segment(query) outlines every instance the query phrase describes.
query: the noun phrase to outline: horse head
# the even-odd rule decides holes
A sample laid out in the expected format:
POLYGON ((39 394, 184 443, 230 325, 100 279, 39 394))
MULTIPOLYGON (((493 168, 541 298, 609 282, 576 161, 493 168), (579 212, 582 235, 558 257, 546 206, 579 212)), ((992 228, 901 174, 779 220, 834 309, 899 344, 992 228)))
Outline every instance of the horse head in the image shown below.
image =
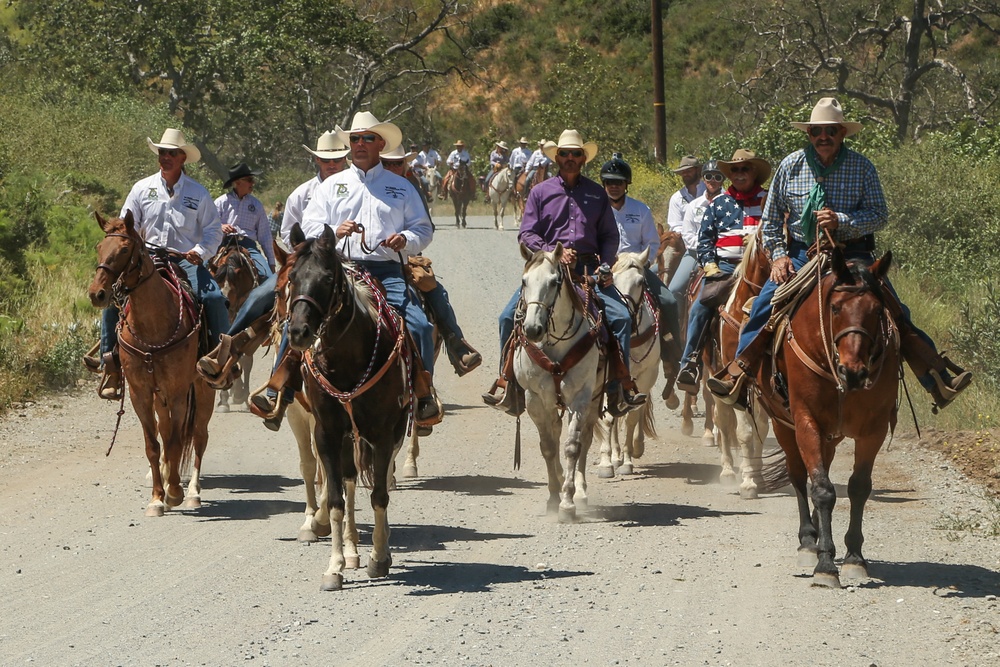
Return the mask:
POLYGON ((884 289, 882 281, 892 263, 891 251, 869 267, 858 264, 847 264, 839 248, 832 251, 833 284, 829 294, 830 331, 833 335, 833 361, 838 379, 848 390, 867 389, 877 376, 888 341, 886 336, 887 330, 884 289))
POLYGON ((124 218, 105 219, 95 211, 95 217, 105 236, 97 245, 98 266, 88 292, 92 305, 99 308, 106 308, 118 291, 126 293, 134 288, 146 277, 152 274, 153 270, 144 271, 144 259, 148 258, 143 241, 136 230, 132 213, 128 210, 124 218))
POLYGON ((307 240, 297 222, 291 231, 290 239, 295 249, 288 261, 292 266, 288 277, 289 297, 288 308, 289 318, 288 325, 289 343, 295 350, 306 350, 313 344, 327 318, 341 310, 349 285, 336 249, 336 236, 333 229, 327 225, 319 238, 307 240))
POLYGON ((525 315, 522 327, 526 338, 533 343, 540 343, 552 324, 553 314, 567 273, 561 263, 564 247, 558 242, 552 251, 539 251, 532 253, 522 242, 520 251, 526 262, 522 282, 521 298, 525 308, 525 315))

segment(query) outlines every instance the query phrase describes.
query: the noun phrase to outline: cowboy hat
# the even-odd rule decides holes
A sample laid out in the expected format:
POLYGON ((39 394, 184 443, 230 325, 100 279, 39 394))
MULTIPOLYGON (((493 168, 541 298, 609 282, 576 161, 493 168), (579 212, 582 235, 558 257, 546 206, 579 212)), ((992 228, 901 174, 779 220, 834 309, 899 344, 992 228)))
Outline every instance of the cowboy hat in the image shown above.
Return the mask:
POLYGON ((303 144, 303 148, 316 157, 323 159, 337 159, 345 157, 350 151, 348 147, 339 138, 335 133, 328 131, 322 134, 317 141, 316 151, 303 144))
POLYGON ((682 157, 677 168, 672 170, 675 173, 680 173, 691 168, 700 168, 701 166, 700 160, 696 157, 692 155, 687 155, 682 157))
POLYGON ((465 147, 465 143, 461 140, 457 140, 453 145, 453 146, 463 148, 465 147))
POLYGON ((159 149, 180 149, 185 153, 186 157, 185 163, 194 163, 199 161, 201 156, 200 151, 195 145, 188 143, 182 130, 170 128, 165 130, 159 143, 155 143, 147 136, 147 144, 152 152, 158 154, 159 149))
POLYGON ((504 150, 509 150, 509 148, 505 142, 503 141, 499 141, 494 144, 495 146, 504 150))
POLYGON ((581 135, 576 129, 566 129, 561 134, 558 141, 554 144, 546 143, 543 149, 544 154, 551 160, 555 160, 558 149, 566 148, 577 149, 581 149, 585 151, 586 162, 590 162, 596 155, 598 151, 597 143, 591 142, 584 143, 581 135))
POLYGON ((418 154, 413 151, 404 152, 401 144, 391 151, 380 153, 379 158, 385 160, 408 160, 418 154))
POLYGON ((351 127, 345 130, 338 125, 334 128, 338 137, 345 146, 350 146, 350 135, 369 132, 379 135, 386 143, 381 152, 391 151, 402 143, 402 132, 395 124, 379 121, 371 112, 356 112, 352 120, 351 127))
POLYGON ((861 130, 862 124, 858 122, 847 122, 844 118, 844 113, 837 99, 830 97, 820 99, 812 110, 809 122, 790 122, 792 126, 805 132, 809 131, 810 126, 817 125, 842 125, 845 129, 845 137, 850 137, 861 130))
POLYGON ((240 163, 230 168, 228 172, 228 180, 223 184, 223 188, 227 189, 237 180, 250 176, 255 177, 260 175, 261 171, 254 171, 244 162, 240 162, 240 163))
POLYGON ((530 142, 526 136, 522 136, 518 141, 518 143, 522 144, 526 144, 530 142))
POLYGON ((753 167, 755 175, 755 182, 759 185, 763 184, 771 174, 772 168, 769 162, 762 158, 757 157, 754 152, 746 149, 737 149, 734 153, 730 161, 718 160, 718 168, 725 176, 731 180, 731 168, 736 165, 741 164, 748 164, 753 167))

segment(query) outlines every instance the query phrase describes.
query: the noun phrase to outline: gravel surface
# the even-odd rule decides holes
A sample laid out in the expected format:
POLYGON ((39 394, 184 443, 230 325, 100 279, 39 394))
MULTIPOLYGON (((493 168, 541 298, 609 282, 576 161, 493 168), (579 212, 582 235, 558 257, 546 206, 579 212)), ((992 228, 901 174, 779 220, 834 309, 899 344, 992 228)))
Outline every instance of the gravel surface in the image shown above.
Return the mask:
MULTIPOLYGON (((545 513, 545 473, 530 420, 522 421, 524 449, 521 471, 512 470, 515 421, 482 405, 478 395, 488 387, 497 361, 496 317, 519 280, 521 264, 514 231, 495 232, 490 218, 471 218, 468 230, 454 230, 439 209, 439 231, 428 253, 450 294, 468 339, 484 353, 484 367, 459 380, 442 359, 436 381, 449 414, 422 445, 419 479, 400 480, 389 507, 394 565, 388 579, 369 580, 363 570, 347 572, 344 591, 322 594, 318 588, 329 557, 329 541, 306 547, 295 541, 305 498, 290 430, 270 433, 247 411, 214 415, 204 472, 203 508, 150 519, 142 515, 149 496, 141 434, 129 409, 111 457, 105 458, 118 406, 97 400, 92 386, 15 409, 0 424, 0 610, 0 664, 5 665, 397 665, 408 664, 529 665, 990 665, 1000 664, 1000 552, 996 538, 961 530, 957 517, 995 513, 978 489, 935 453, 898 439, 877 461, 865 526, 871 580, 836 591, 811 587, 808 570, 795 566, 796 503, 788 492, 746 502, 718 483, 718 452, 679 434, 679 419, 657 404, 658 439, 649 444, 635 475, 602 481, 589 472, 590 506, 575 525, 561 525, 545 513)), ((836 536, 846 531, 851 444, 843 445, 832 474, 840 499, 834 515, 836 536)), ((363 555, 370 544, 371 509, 364 491, 359 500, 363 555)))

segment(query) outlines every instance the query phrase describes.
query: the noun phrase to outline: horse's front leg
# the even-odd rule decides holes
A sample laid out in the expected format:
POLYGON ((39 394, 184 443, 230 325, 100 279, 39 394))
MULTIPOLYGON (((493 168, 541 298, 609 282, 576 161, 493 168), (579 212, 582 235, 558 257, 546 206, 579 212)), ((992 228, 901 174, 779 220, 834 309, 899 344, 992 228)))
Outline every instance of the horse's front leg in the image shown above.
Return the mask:
MULTIPOLYGON (((331 523, 331 555, 327 569, 322 578, 321 589, 325 591, 340 590, 343 586, 343 571, 345 566, 344 549, 344 520, 345 512, 344 489, 344 474, 340 450, 344 439, 342 434, 328 434, 322 425, 322 418, 318 418, 314 436, 317 444, 317 451, 323 467, 328 487, 326 501, 331 523)), ((310 399, 314 400, 315 394, 310 390, 310 399)), ((318 410, 323 408, 314 402, 318 410)))
POLYGON ((715 424, 718 428, 718 441, 720 453, 720 460, 721 470, 719 478, 721 485, 728 487, 736 486, 737 476, 733 466, 733 451, 737 438, 737 423, 736 412, 732 407, 720 403, 715 409, 715 424))
POLYGON ((633 456, 640 456, 644 449, 644 444, 640 444, 643 437, 643 432, 639 421, 644 418, 645 411, 650 403, 648 403, 640 409, 629 412, 626 418, 625 440, 624 444, 620 449, 620 456, 619 473, 623 475, 632 475, 634 471, 634 465, 633 456))
POLYGON ((372 539, 373 543, 372 550, 366 572, 370 578, 387 577, 392 561, 389 545, 390 528, 387 517, 387 512, 390 496, 388 488, 391 463, 397 448, 390 437, 373 444, 373 477, 374 483, 371 496, 371 503, 374 514, 373 531, 372 539))
POLYGON ((682 435, 691 436, 694 430, 693 419, 694 407, 697 400, 697 396, 685 392, 683 398, 681 414, 682 423, 681 428, 682 435))
POLYGON ((163 456, 166 467, 166 473, 164 481, 165 500, 167 507, 176 507, 182 504, 184 497, 184 492, 180 478, 180 465, 183 452, 182 431, 187 415, 188 391, 176 392, 181 396, 170 396, 168 401, 154 399, 154 408, 157 414, 157 425, 163 448, 163 456))
POLYGON ((145 517, 162 517, 166 508, 165 503, 164 475, 160 465, 161 451, 161 446, 157 438, 157 425, 151 403, 148 397, 142 395, 132 389, 129 393, 134 410, 141 424, 145 443, 145 451, 150 468, 151 486, 151 499, 145 510, 145 517))
POLYGON ((566 431, 566 438, 562 446, 563 480, 558 514, 558 518, 561 523, 573 522, 577 519, 574 499, 576 491, 578 462, 583 449, 582 437, 582 430, 584 426, 584 415, 573 406, 567 408, 568 422, 566 431))
POLYGON ((792 413, 795 426, 795 437, 802 462, 811 482, 811 499, 815 511, 814 522, 817 533, 817 562, 813 574, 814 584, 832 588, 840 588, 839 573, 835 563, 836 549, 832 533, 832 512, 836 502, 836 490, 828 474, 828 466, 823 455, 823 433, 811 414, 802 410, 792 413))
POLYGON ((762 467, 762 461, 763 441, 767 434, 769 421, 759 404, 754 403, 751 410, 736 412, 736 437, 740 444, 742 459, 741 470, 743 479, 740 488, 740 494, 742 499, 757 499, 759 495, 759 487, 763 486, 762 467))
POLYGON ((192 445, 194 452, 194 463, 184 503, 184 508, 193 509, 201 508, 201 494, 202 488, 200 482, 203 460, 209 438, 208 425, 213 413, 213 407, 215 391, 199 378, 194 381, 194 414, 189 417, 193 421, 192 434, 192 445))
POLYGON ((408 441, 407 452, 403 467, 402 474, 403 478, 415 478, 419 476, 417 462, 420 453, 419 444, 419 437, 416 429, 414 429, 408 441))
MULTIPOLYGON (((291 430, 297 445, 300 473, 304 482, 306 501, 303 524, 299 528, 297 538, 298 542, 316 542, 321 534, 315 523, 315 518, 319 508, 316 489, 318 462, 313 450, 311 420, 309 416, 299 403, 295 402, 288 406, 286 414, 286 422, 291 430)), ((329 525, 326 524, 324 535, 329 535, 329 525)))
POLYGON ((575 474, 576 480, 576 488, 573 500, 577 505, 586 506, 589 502, 587 491, 588 489, 586 474, 587 461, 593 438, 596 424, 598 417, 599 404, 591 402, 588 410, 584 415, 580 437, 581 449, 577 462, 575 474))
POLYGON ((559 510, 560 502, 560 494, 564 478, 559 459, 559 441, 562 425, 555 406, 547 406, 541 398, 532 394, 529 390, 526 394, 526 408, 539 433, 539 447, 546 466, 548 491, 547 512, 554 513, 559 510))
POLYGON ((872 480, 871 475, 875 458, 885 438, 885 431, 877 435, 855 438, 855 459, 854 468, 848 484, 848 493, 850 501, 850 522, 845 538, 846 551, 842 569, 844 576, 851 579, 868 578, 867 562, 861 553, 864 540, 862 525, 864 508, 872 490, 872 480))
POLYGON ((345 565, 346 569, 360 569, 359 536, 356 521, 356 478, 347 478, 344 483, 345 502, 344 533, 344 553, 345 565))
POLYGON ((799 518, 797 564, 803 567, 814 567, 817 562, 817 531, 810 512, 807 488, 808 474, 799 452, 795 437, 795 431, 775 420, 773 427, 775 436, 785 455, 785 461, 791 483, 795 491, 799 518))
POLYGON ((617 428, 617 420, 610 413, 601 418, 601 432, 602 434, 599 452, 600 456, 597 473, 599 478, 608 479, 615 477, 615 457, 619 450, 617 428))

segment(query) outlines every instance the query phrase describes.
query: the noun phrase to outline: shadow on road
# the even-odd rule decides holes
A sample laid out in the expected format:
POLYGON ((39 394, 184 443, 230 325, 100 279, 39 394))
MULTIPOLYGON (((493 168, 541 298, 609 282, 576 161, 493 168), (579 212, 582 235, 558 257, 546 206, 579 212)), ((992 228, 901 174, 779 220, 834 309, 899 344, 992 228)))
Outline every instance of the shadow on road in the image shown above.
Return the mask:
POLYGON ((858 585, 862 588, 904 587, 931 588, 936 596, 944 598, 982 598, 988 595, 1000 595, 1000 576, 997 572, 975 565, 928 562, 881 562, 871 561, 869 565, 869 573, 874 579, 858 585))
POLYGON ((693 520, 734 516, 753 516, 759 512, 741 511, 719 511, 693 505, 679 505, 667 503, 634 503, 618 506, 596 506, 591 508, 584 520, 599 521, 622 524, 624 526, 678 526, 681 520, 693 520))
POLYGON ((682 462, 660 463, 647 465, 640 462, 638 472, 644 476, 667 479, 685 479, 694 484, 708 484, 717 482, 722 468, 718 465, 682 462))
POLYGON ((208 501, 199 509, 189 511, 193 516, 202 521, 249 520, 267 519, 275 516, 301 513, 303 509, 303 502, 269 499, 242 499, 208 501))
POLYGON ((204 490, 219 489, 226 489, 235 494, 255 493, 279 493, 288 488, 303 486, 302 478, 290 478, 279 475, 257 474, 247 474, 223 475, 206 475, 201 478, 202 486, 204 490))
MULTIPOLYGON (((426 525, 392 525, 391 530, 390 544, 393 551, 433 551, 444 550, 450 543, 467 542, 480 542, 504 539, 522 539, 534 537, 530 534, 516 534, 483 532, 470 528, 454 526, 426 525)), ((366 531, 370 537, 370 525, 366 531)))
POLYGON ((410 591, 407 595, 422 596, 468 592, 490 592, 498 584, 520 584, 572 577, 593 576, 593 572, 580 571, 534 570, 520 566, 502 565, 491 563, 469 563, 435 562, 408 560, 404 569, 394 572, 391 576, 393 580, 407 586, 420 589, 410 591))
POLYGON ((508 477, 472 475, 464 475, 451 477, 437 477, 423 478, 416 481, 398 480, 400 490, 414 490, 447 491, 474 496, 482 496, 495 495, 504 496, 513 494, 507 489, 531 489, 544 486, 543 483, 508 477))

